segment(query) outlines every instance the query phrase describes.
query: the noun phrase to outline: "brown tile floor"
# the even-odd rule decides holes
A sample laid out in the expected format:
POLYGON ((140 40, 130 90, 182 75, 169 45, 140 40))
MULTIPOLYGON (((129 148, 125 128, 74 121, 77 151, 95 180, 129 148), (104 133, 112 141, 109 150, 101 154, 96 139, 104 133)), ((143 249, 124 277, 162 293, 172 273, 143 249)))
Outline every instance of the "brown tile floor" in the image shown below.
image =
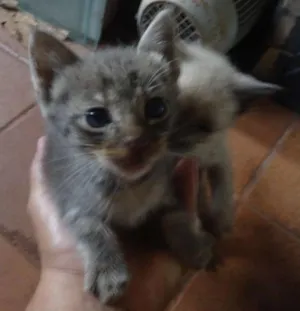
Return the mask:
MULTIPOLYGON (((300 121, 290 112, 265 99, 255 105, 252 112, 239 120, 229 136, 234 166, 236 192, 239 198, 237 218, 234 233, 219 246, 224 258, 224 264, 216 273, 200 272, 190 272, 186 276, 175 261, 162 254, 141 255, 132 259, 135 277, 124 304, 128 306, 131 311, 140 310, 158 311, 166 308, 173 311, 190 310, 216 311, 233 310, 300 310, 300 196, 298 188, 300 184, 300 121)), ((26 51, 0 28, 0 203, 0 310, 15 311, 23 310, 36 284, 38 277, 38 263, 32 231, 26 212, 26 203, 28 192, 28 170, 35 147, 37 137, 41 135, 43 127, 37 108, 33 106, 33 100, 26 61, 26 51)))

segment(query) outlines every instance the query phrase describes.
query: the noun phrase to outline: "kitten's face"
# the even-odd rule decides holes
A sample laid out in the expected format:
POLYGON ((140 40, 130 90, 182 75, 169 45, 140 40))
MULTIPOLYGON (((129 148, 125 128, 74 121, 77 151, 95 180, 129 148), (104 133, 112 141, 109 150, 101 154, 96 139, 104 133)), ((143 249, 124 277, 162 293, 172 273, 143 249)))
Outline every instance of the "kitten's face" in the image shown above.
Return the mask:
POLYGON ((53 109, 49 110, 50 116, 55 116, 54 120, 63 131, 69 141, 73 144, 84 148, 102 163, 126 177, 133 178, 140 176, 150 170, 154 162, 163 155, 166 149, 166 140, 174 118, 178 110, 176 78, 172 73, 167 62, 144 52, 137 53, 133 48, 103 51, 91 58, 65 70, 59 78, 53 84, 52 95, 53 109))
POLYGON ((156 161, 165 155, 166 147, 166 141, 174 119, 178 111, 177 97, 178 93, 177 86, 178 71, 173 56, 173 29, 168 23, 168 15, 159 15, 141 39, 137 48, 112 48, 104 50, 84 60, 80 60, 60 43, 45 33, 36 32, 32 39, 30 51, 31 67, 33 82, 44 116, 53 124, 59 135, 63 135, 67 144, 79 148, 108 168, 129 179, 137 179, 150 171, 156 161))
POLYGON ((185 44, 182 42, 178 42, 176 51, 180 62, 180 75, 178 82, 180 92, 181 112, 174 125, 174 129, 169 139, 169 148, 174 152, 181 154, 189 153, 197 144, 197 151, 202 144, 205 148, 214 135, 230 127, 245 103, 256 98, 258 96, 271 94, 281 89, 279 86, 260 81, 253 77, 243 73, 234 68, 224 55, 218 53, 198 44, 185 44))

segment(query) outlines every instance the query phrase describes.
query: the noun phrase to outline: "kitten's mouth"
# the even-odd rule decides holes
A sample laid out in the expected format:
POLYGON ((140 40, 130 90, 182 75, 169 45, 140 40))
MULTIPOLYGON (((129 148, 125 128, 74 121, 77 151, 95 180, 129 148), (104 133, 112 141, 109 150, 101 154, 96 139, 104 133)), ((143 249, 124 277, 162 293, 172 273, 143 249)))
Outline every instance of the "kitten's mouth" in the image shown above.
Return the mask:
POLYGON ((115 157, 111 159, 111 160, 116 167, 127 175, 136 175, 141 176, 149 172, 158 158, 161 153, 163 149, 161 141, 155 141, 157 142, 152 142, 141 146, 139 145, 131 147, 126 150, 126 155, 119 157, 115 157))

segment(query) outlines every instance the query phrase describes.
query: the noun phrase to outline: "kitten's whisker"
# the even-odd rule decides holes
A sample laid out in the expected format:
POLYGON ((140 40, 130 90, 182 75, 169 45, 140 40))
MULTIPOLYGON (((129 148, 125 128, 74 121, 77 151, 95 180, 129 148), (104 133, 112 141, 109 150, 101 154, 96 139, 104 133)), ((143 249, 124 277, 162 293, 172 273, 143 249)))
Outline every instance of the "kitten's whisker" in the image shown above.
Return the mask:
MULTIPOLYGON (((160 68, 153 73, 146 82, 147 87, 148 86, 152 86, 153 81, 159 77, 160 76, 168 72, 169 68, 166 68, 162 67, 160 68)), ((160 83, 158 82, 157 82, 158 84, 160 83)))
MULTIPOLYGON (((93 191, 93 187, 90 186, 95 184, 95 183, 94 179, 98 176, 100 176, 101 169, 96 169, 98 168, 91 170, 91 174, 87 174, 85 175, 85 179, 81 181, 80 186, 80 192, 81 190, 83 194, 84 193, 89 194, 90 191, 93 191), (83 188, 82 186, 83 184, 83 188)), ((92 166, 91 163, 87 168, 89 171, 92 167, 92 166)), ((74 187, 76 190, 76 185, 74 187)))
MULTIPOLYGON (((165 65, 167 66, 159 68, 157 71, 155 71, 148 81, 147 84, 147 85, 151 85, 154 80, 158 78, 158 77, 163 75, 167 73, 170 69, 170 64, 171 64, 176 61, 178 60, 176 59, 170 61, 165 65)), ((160 82, 161 81, 156 82, 159 84, 160 82)))
POLYGON ((128 153, 129 152, 125 149, 119 149, 115 148, 117 149, 105 149, 102 151, 103 155, 108 156, 126 156, 128 153))
POLYGON ((167 73, 169 69, 168 67, 164 68, 165 67, 163 67, 159 68, 156 72, 154 72, 150 79, 152 78, 152 80, 167 73))
POLYGON ((115 187, 111 195, 109 200, 107 202, 105 208, 106 213, 107 217, 106 215, 106 220, 108 220, 112 218, 113 209, 110 209, 111 205, 112 207, 113 201, 113 200, 118 190, 119 186, 120 178, 118 178, 118 180, 116 182, 115 187))
MULTIPOLYGON (((63 161, 68 160, 68 164, 71 166, 73 166, 73 163, 69 161, 70 159, 70 157, 69 156, 66 156, 62 157, 56 158, 49 160, 47 160, 46 163, 58 163, 63 161)), ((78 159, 84 159, 86 158, 85 155, 81 154, 77 154, 79 153, 73 155, 73 158, 78 159)), ((66 167, 65 164, 64 162, 64 167, 66 167)))
POLYGON ((64 189, 67 184, 71 189, 74 185, 76 180, 75 177, 79 175, 82 171, 84 171, 83 167, 80 167, 78 168, 70 174, 59 184, 57 186, 58 189, 64 189))
POLYGON ((71 163, 74 165, 72 165, 73 169, 75 166, 75 170, 74 170, 64 179, 62 183, 58 185, 58 188, 64 188, 66 184, 67 185, 68 185, 71 190, 74 187, 75 190, 77 185, 76 182, 77 181, 76 177, 82 173, 84 171, 91 170, 89 169, 93 168, 93 172, 95 171, 94 168, 95 167, 93 162, 84 162, 84 165, 81 164, 75 161, 75 162, 71 163))

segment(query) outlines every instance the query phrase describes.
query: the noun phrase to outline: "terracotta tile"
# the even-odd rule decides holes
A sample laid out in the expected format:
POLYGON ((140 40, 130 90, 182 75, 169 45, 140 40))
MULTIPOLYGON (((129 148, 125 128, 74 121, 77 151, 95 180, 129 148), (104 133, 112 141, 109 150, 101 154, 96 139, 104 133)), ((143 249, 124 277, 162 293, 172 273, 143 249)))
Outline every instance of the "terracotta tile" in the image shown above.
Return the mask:
MULTIPOLYGON (((27 64, 27 57, 28 57, 26 49, 18 42, 6 31, 0 27, 0 66, 1 70, 0 75, 0 91, 1 95, 0 102, 0 131, 9 122, 29 107, 33 105, 34 100, 34 96, 30 79, 29 70, 27 64), (21 56, 22 60, 17 58, 21 56)), ((65 43, 79 55, 82 56, 89 51, 87 48, 74 42, 65 43)))
POLYGON ((231 148, 232 164, 233 167, 235 191, 237 195, 240 195, 243 189, 252 177, 256 169, 268 154, 269 149, 265 147, 260 144, 255 140, 236 130, 232 130, 230 133, 229 140, 231 148))
POLYGON ((274 104, 267 99, 254 104, 252 111, 240 117, 234 128, 229 132, 229 141, 231 149, 232 159, 234 171, 235 187, 237 193, 239 194, 252 176, 255 170, 266 157, 285 130, 291 123, 294 117, 291 112, 281 107, 274 104))
POLYGON ((196 274, 177 300, 173 301, 168 310, 177 311, 227 311, 238 311, 242 310, 249 311, 271 310, 276 311, 287 310, 291 311, 300 309, 300 247, 299 240, 296 241, 246 207, 240 210, 233 235, 224 242, 220 251, 224 257, 224 265, 216 272, 200 272, 196 274))
POLYGON ((137 311, 143 310, 146 311, 159 311, 164 310, 170 300, 174 297, 183 281, 186 270, 180 266, 178 262, 166 254, 157 252, 132 252, 129 261, 130 268, 132 275, 132 279, 125 298, 121 301, 120 306, 126 310, 137 311))
MULTIPOLYGON (((5 29, 0 27, 0 49, 3 49, 15 56, 21 58, 21 60, 26 62, 26 60, 28 56, 27 48, 24 46, 19 42, 5 29)), ((91 51, 92 49, 91 48, 72 41, 65 41, 65 44, 70 48, 76 53, 81 56, 83 56, 87 51, 91 51)))
POLYGON ((10 230, 16 230, 27 236, 31 236, 32 231, 26 211, 26 205, 28 194, 28 171, 36 146, 36 139, 43 134, 41 119, 37 107, 35 107, 11 125, 11 127, 0 133, 0 174, 1 178, 0 187, 0 223, 10 230))
POLYGON ((292 231, 300 237, 300 193, 299 191, 300 179, 300 122, 299 121, 293 132, 289 135, 284 143, 259 180, 249 198, 250 203, 253 207, 279 223, 283 226, 292 231))
POLYGON ((29 71, 27 65, 21 62, 12 56, 5 52, 0 49, 0 95, 1 93, 0 102, 0 131, 7 123, 29 107, 33 105, 33 95, 32 88, 30 80, 29 71))
POLYGON ((10 35, 8 31, 1 27, 0 28, 0 49, 1 47, 5 49, 7 47, 15 53, 20 56, 26 58, 27 56, 27 50, 14 38, 10 35))
POLYGON ((1 254, 0 259, 0 282, 1 286, 0 295, 0 302, 1 310, 10 311, 20 311, 24 310, 34 291, 39 277, 39 271, 32 266, 9 244, 0 236, 0 250, 1 254))

